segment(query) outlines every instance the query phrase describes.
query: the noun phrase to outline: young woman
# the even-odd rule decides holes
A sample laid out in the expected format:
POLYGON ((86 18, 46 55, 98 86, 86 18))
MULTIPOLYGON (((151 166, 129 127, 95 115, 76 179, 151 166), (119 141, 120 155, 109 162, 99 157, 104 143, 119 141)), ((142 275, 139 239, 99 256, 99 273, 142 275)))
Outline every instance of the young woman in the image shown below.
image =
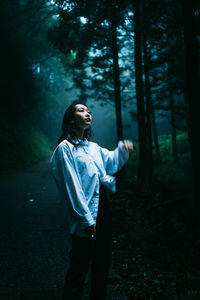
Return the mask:
POLYGON ((62 133, 51 159, 52 171, 60 193, 61 199, 65 205, 67 213, 68 229, 72 239, 71 249, 69 253, 70 261, 70 265, 65 280, 64 287, 63 300, 81 300, 85 278, 90 264, 91 264, 91 285, 90 300, 106 300, 106 283, 110 265, 111 258, 112 234, 112 226, 110 209, 106 193, 106 189, 116 192, 116 184, 114 174, 126 163, 129 157, 129 153, 133 151, 133 143, 127 140, 119 141, 118 146, 114 151, 110 151, 90 141, 90 135, 92 118, 91 113, 86 105, 74 101, 67 109, 65 113, 62 125, 62 133))

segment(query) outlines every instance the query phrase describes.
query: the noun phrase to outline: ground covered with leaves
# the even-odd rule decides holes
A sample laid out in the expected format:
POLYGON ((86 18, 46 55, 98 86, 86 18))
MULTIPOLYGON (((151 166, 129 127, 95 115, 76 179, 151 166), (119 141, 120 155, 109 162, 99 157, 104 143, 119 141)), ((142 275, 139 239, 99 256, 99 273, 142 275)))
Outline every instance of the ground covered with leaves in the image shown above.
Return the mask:
POLYGON ((137 191, 136 177, 133 170, 131 161, 120 180, 118 192, 115 196, 111 196, 111 200, 113 220, 113 257, 115 269, 119 279, 115 288, 126 292, 128 299, 140 300, 178 300, 186 300, 200 299, 200 241, 198 230, 196 231, 192 224, 192 185, 190 167, 186 156, 180 165, 175 166, 172 160, 168 159, 163 162, 161 168, 159 164, 155 170, 155 179, 153 188, 151 193, 142 193, 137 191))

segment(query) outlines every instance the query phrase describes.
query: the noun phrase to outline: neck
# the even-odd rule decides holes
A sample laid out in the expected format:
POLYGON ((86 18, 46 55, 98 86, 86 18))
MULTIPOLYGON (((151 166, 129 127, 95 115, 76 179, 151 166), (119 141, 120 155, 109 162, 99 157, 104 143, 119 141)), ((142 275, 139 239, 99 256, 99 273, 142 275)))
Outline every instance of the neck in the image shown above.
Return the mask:
POLYGON ((84 129, 80 128, 77 128, 76 130, 76 134, 77 138, 83 140, 84 138, 84 129))

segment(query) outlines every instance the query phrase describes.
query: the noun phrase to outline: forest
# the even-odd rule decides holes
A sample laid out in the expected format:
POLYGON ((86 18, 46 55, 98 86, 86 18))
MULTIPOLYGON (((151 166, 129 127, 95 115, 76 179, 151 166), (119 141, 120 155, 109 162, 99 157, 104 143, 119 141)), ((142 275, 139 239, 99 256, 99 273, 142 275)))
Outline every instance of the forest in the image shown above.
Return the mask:
POLYGON ((200 299, 200 219, 199 164, 198 103, 200 99, 199 63, 200 57, 200 2, 196 0, 150 0, 97 0, 67 1, 57 0, 2 0, 0 4, 1 32, 0 58, 1 64, 1 96, 0 125, 1 148, 0 153, 1 177, 27 168, 50 157, 57 144, 64 112, 67 106, 74 100, 86 103, 94 113, 94 140, 110 149, 116 147, 117 141, 124 139, 132 139, 135 149, 126 166, 117 175, 117 195, 110 195, 112 205, 114 229, 113 242, 113 258, 118 280, 114 289, 125 292, 127 299, 144 300, 168 299, 173 300, 200 299))

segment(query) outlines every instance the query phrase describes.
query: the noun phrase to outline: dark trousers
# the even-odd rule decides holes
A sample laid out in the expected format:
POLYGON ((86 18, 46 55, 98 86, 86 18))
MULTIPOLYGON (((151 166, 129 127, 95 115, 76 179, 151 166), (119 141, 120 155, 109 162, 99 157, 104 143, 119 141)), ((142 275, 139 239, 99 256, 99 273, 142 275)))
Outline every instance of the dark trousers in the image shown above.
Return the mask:
POLYGON ((106 300, 107 287, 106 289, 107 278, 110 266, 112 249, 112 226, 110 206, 104 188, 101 187, 98 213, 96 225, 96 232, 95 237, 83 237, 75 235, 71 235, 72 239, 72 247, 69 254, 70 258, 70 265, 65 280, 64 287, 63 300, 78 300, 82 299, 83 290, 85 278, 90 265, 91 263, 91 281, 90 300, 106 300))

